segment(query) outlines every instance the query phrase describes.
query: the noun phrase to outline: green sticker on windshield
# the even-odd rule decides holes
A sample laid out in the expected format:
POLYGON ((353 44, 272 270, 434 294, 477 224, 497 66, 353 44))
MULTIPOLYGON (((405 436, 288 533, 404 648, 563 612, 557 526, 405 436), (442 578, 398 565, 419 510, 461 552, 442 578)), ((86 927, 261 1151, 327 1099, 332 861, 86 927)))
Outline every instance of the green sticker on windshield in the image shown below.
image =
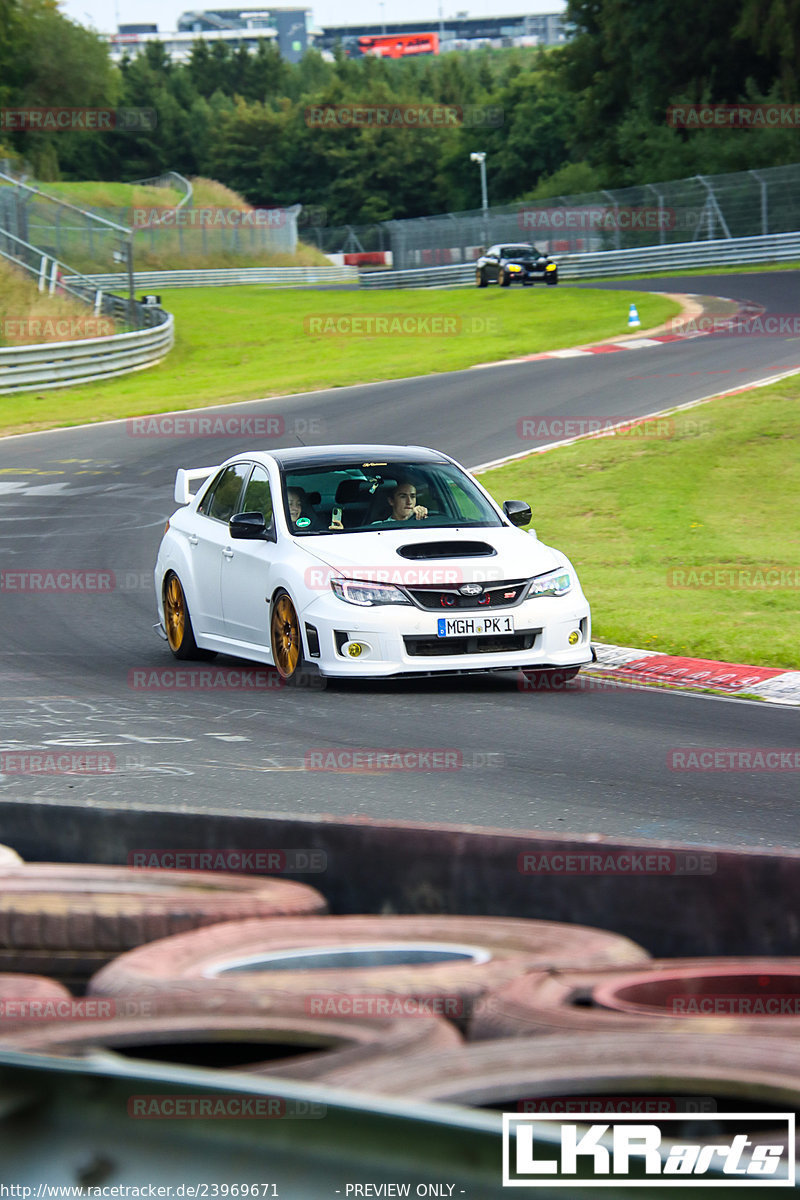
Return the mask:
POLYGON ((305 528, 311 525, 311 521, 308 517, 300 517, 295 523, 298 528, 305 528))

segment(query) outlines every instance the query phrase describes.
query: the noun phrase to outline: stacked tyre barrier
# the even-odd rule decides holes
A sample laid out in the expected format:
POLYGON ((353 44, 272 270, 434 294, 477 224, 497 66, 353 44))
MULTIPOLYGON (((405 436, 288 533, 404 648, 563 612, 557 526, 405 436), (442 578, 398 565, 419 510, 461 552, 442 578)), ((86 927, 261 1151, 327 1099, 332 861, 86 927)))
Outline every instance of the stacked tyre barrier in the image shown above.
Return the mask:
POLYGON ((696 1112, 800 1111, 800 958, 652 959, 646 949, 614 932, 554 921, 462 916, 329 916, 324 894, 308 885, 270 877, 61 864, 24 864, 13 851, 0 846, 0 1040, 5 1047, 62 1060, 106 1056, 313 1082, 413 1102, 441 1102, 502 1111, 588 1113, 626 1111, 625 1105, 682 1104, 688 1123, 696 1112))

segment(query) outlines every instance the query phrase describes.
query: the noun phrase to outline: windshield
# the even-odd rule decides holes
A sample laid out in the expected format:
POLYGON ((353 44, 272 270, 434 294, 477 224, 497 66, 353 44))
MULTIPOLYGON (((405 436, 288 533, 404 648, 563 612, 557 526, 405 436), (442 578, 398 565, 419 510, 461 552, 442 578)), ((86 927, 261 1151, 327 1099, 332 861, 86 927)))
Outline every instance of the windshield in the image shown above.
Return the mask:
POLYGON ((423 528, 483 527, 503 525, 502 519, 470 478, 451 463, 408 463, 394 461, 312 466, 288 471, 284 475, 284 505, 290 529, 299 536, 332 533, 388 530, 400 526, 423 528))
POLYGON ((504 246, 501 251, 502 256, 507 258, 512 257, 539 257, 540 253, 535 247, 525 244, 512 245, 504 246))

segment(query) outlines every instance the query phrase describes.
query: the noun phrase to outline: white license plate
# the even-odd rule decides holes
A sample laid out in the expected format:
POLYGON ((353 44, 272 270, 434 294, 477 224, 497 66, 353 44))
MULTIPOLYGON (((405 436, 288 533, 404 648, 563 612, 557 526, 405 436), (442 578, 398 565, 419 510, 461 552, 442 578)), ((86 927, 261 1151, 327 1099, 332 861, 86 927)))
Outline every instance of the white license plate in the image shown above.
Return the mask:
POLYGON ((514 621, 512 616, 487 616, 439 618, 437 624, 437 636, 442 638, 466 636, 494 636, 514 633, 514 621))

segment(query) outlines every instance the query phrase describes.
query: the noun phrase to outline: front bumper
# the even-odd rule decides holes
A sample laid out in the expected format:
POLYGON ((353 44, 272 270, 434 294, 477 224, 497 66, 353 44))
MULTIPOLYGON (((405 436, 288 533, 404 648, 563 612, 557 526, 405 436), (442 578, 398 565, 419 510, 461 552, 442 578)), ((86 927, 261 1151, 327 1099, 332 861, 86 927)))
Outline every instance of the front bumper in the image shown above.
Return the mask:
POLYGON ((588 603, 581 593, 561 598, 541 597, 489 613, 484 609, 461 609, 457 615, 466 619, 508 615, 514 618, 513 636, 437 639, 438 613, 404 605, 364 607, 348 604, 332 595, 317 598, 301 612, 306 657, 326 676, 375 677, 580 666, 591 662, 591 623, 588 603), (363 648, 356 658, 349 655, 348 646, 355 641, 363 648), (569 635, 577 633, 580 640, 570 646, 569 635), (309 651, 318 648, 318 655, 309 651), (436 653, 441 642, 442 652, 436 653))

